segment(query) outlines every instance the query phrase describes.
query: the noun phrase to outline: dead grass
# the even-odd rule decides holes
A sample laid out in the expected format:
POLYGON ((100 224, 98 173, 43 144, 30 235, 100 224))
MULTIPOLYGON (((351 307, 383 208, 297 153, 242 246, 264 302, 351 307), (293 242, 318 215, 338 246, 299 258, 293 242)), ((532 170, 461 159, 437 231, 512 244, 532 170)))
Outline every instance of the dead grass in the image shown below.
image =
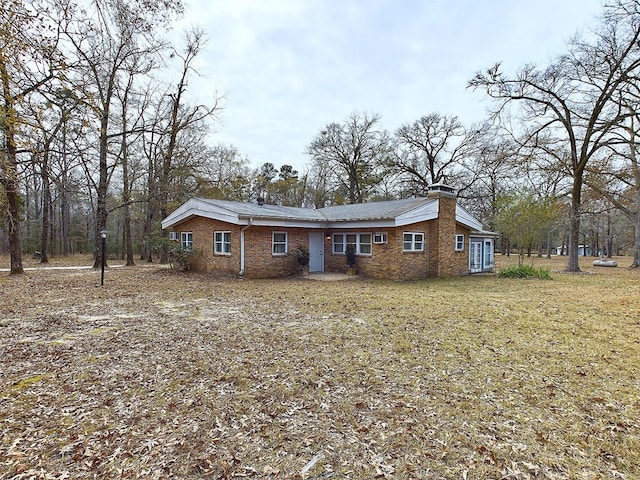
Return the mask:
MULTIPOLYGON (((619 268, 594 269, 587 258, 583 267, 593 275, 553 274, 554 281, 500 279, 485 276, 403 283, 366 281, 314 282, 297 279, 246 281, 172 272, 156 266, 108 269, 104 287, 99 287, 100 273, 92 270, 29 271, 24 277, 0 273, 0 478, 320 478, 583 479, 640 478, 640 272, 619 268)), ((534 264, 562 271, 565 260, 534 259, 534 264)))

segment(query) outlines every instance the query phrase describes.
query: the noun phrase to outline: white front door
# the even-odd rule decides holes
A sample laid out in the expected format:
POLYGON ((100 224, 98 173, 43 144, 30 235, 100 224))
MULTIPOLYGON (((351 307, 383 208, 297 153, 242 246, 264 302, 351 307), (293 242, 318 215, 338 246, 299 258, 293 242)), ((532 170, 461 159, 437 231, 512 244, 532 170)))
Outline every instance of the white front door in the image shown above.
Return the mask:
POLYGON ((482 241, 473 241, 473 239, 470 243, 469 260, 469 273, 478 273, 482 272, 482 241))
POLYGON ((323 232, 311 232, 309 235, 309 251, 310 255, 309 270, 311 272, 324 272, 324 236, 323 232))

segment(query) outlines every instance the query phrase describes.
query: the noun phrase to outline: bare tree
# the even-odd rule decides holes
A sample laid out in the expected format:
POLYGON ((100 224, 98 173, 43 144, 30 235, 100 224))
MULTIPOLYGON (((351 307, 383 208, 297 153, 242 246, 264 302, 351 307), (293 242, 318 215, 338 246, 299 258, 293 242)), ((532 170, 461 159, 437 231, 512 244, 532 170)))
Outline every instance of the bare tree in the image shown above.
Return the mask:
MULTIPOLYGON (((185 32, 185 47, 181 50, 173 50, 171 56, 181 62, 180 76, 176 85, 164 95, 156 111, 156 117, 151 128, 155 130, 153 143, 147 145, 152 149, 147 152, 154 154, 149 158, 152 162, 149 171, 149 199, 147 214, 148 223, 145 227, 145 237, 150 241, 153 228, 151 220, 158 217, 165 218, 169 213, 171 192, 176 189, 175 183, 181 176, 181 168, 193 161, 193 154, 188 152, 187 142, 194 144, 192 136, 197 129, 206 130, 205 122, 215 117, 219 110, 219 98, 215 97, 212 105, 203 105, 189 106, 186 96, 191 75, 197 74, 193 65, 196 58, 206 43, 206 35, 202 29, 196 28, 185 32)), ((161 262, 166 262, 166 251, 161 248, 161 262)), ((149 254, 146 259, 152 260, 149 254)), ((196 147, 201 142, 195 142, 196 147)))
POLYGON ((246 157, 242 157, 237 148, 233 146, 217 145, 209 150, 208 155, 209 161, 206 167, 206 185, 202 189, 204 194, 213 198, 241 201, 250 201, 251 173, 249 166, 249 162, 246 157))
POLYGON ((465 166, 477 152, 482 132, 478 127, 467 130, 455 116, 443 116, 434 113, 423 117, 413 123, 401 126, 395 133, 398 145, 397 154, 391 158, 390 165, 392 169, 407 176, 409 181, 413 186, 414 193, 421 194, 426 193, 428 186, 437 183, 446 183, 461 189, 467 188, 473 183, 474 175, 465 166))
POLYGON ((526 66, 513 77, 504 76, 498 63, 486 72, 477 74, 469 83, 470 87, 482 89, 497 102, 496 117, 507 114, 511 103, 518 103, 524 131, 520 132, 524 138, 523 143, 544 150, 557 159, 560 167, 567 170, 572 180, 570 192, 571 202, 569 229, 569 256, 567 271, 579 272, 578 256, 581 210, 581 195, 587 166, 610 143, 613 130, 627 118, 628 113, 621 110, 617 101, 619 91, 631 78, 635 79, 640 68, 640 14, 637 1, 619 0, 607 9, 601 26, 592 40, 576 36, 571 42, 568 54, 561 57, 544 69, 526 66))
POLYGON ((375 189, 381 180, 384 165, 391 153, 390 138, 386 131, 378 129, 381 116, 357 112, 350 115, 343 124, 333 123, 327 125, 310 144, 307 150, 313 161, 327 164, 335 174, 335 178, 348 203, 363 203, 375 189))
POLYGON ((48 23, 42 14, 47 8, 46 2, 35 1, 28 5, 21 2, 0 1, 0 21, 2 25, 0 32, 0 137, 2 141, 2 150, 0 154, 0 184, 3 188, 6 204, 6 217, 10 249, 11 274, 23 274, 20 226, 20 215, 18 158, 21 148, 21 129, 26 123, 24 104, 37 90, 54 78, 56 69, 62 64, 58 49, 58 31, 53 23, 48 23))
POLYGON ((461 203, 478 218, 482 220, 484 224, 489 225, 491 229, 495 229, 496 203, 498 198, 505 195, 511 190, 519 186, 515 180, 513 172, 518 170, 517 154, 513 145, 506 139, 501 137, 495 131, 478 139, 476 151, 472 157, 464 162, 464 168, 468 169, 475 180, 466 187, 461 188, 458 195, 461 203))
POLYGON ((40 254, 40 259, 41 263, 48 263, 49 259, 50 228, 52 215, 51 208, 52 204, 50 159, 52 152, 52 146, 55 139, 63 125, 64 120, 61 115, 53 125, 46 125, 37 112, 33 113, 41 134, 42 140, 38 154, 39 158, 38 167, 42 185, 42 224, 40 254))
POLYGON ((108 207, 107 202, 109 185, 116 166, 116 158, 109 153, 113 141, 120 138, 125 132, 112 128, 112 110, 117 99, 116 93, 120 85, 121 76, 135 58, 155 56, 164 46, 153 38, 153 30, 157 23, 165 22, 169 19, 163 16, 175 8, 181 8, 181 2, 165 3, 145 13, 135 2, 129 3, 125 0, 97 0, 93 5, 93 18, 72 18, 65 26, 66 37, 72 46, 75 55, 74 62, 78 71, 76 87, 83 91, 83 96, 98 122, 98 181, 91 179, 95 186, 96 198, 96 213, 94 242, 95 248, 94 267, 98 267, 102 263, 99 232, 107 227, 108 207))
POLYGON ((135 264, 133 254, 133 243, 131 229, 131 211, 130 207, 131 197, 131 187, 133 182, 130 179, 130 151, 129 146, 131 141, 128 133, 133 126, 129 124, 129 120, 130 108, 129 104, 133 95, 133 85, 137 74, 140 73, 138 65, 139 57, 132 59, 133 63, 130 67, 127 83, 118 93, 120 102, 122 130, 119 158, 122 169, 122 203, 120 207, 123 211, 123 245, 126 261, 126 266, 132 266, 135 264))
POLYGON ((612 142, 609 146, 609 155, 591 164, 585 176, 585 184, 604 198, 628 219, 633 225, 634 234, 633 257, 631 267, 640 269, 640 155, 638 151, 638 138, 640 126, 640 114, 638 114, 638 99, 634 92, 626 91, 627 95, 621 101, 624 107, 630 114, 628 121, 619 127, 618 142, 612 142))
POLYGON ((161 215, 165 217, 169 212, 167 208, 168 192, 168 183, 171 178, 171 171, 177 146, 178 135, 183 131, 215 115, 218 110, 218 99, 215 97, 213 106, 203 105, 198 105, 194 107, 187 107, 184 96, 188 86, 189 74, 194 72, 193 62, 206 43, 206 38, 204 30, 195 28, 186 32, 185 37, 186 45, 182 52, 174 50, 173 55, 179 58, 182 62, 181 75, 173 93, 169 93, 170 105, 170 121, 167 128, 167 136, 168 140, 163 160, 162 171, 159 188, 161 197, 160 210, 161 215))
POLYGON ((322 208, 335 203, 334 198, 334 189, 333 172, 329 164, 320 159, 312 160, 311 165, 307 173, 302 177, 305 184, 305 197, 303 201, 305 206, 317 208, 322 208))

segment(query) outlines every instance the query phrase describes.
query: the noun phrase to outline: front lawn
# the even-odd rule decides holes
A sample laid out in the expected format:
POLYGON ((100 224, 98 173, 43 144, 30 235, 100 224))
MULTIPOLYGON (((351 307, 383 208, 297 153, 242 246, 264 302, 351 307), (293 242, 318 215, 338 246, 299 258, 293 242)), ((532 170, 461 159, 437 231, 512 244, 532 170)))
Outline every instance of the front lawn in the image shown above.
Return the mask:
POLYGON ((30 271, 24 276, 0 275, 0 478, 288 478, 557 479, 640 478, 640 272, 626 269, 627 260, 618 258, 619 268, 594 269, 587 258, 584 275, 563 274, 564 260, 536 260, 534 265, 551 269, 552 280, 497 278, 493 275, 403 283, 370 281, 320 282, 298 279, 245 281, 169 271, 155 267, 109 268, 101 288, 99 270, 30 271))

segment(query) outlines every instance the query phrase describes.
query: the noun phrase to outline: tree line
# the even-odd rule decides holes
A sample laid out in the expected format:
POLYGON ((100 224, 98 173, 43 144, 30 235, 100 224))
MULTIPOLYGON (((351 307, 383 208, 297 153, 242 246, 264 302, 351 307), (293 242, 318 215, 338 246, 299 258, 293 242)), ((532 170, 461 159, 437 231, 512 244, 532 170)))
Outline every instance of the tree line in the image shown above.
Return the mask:
POLYGON ((210 146, 207 142, 217 118, 220 99, 213 94, 209 105, 190 104, 189 87, 196 59, 207 41, 205 32, 197 29, 186 31, 181 45, 172 45, 162 38, 183 8, 179 1, 102 0, 80 3, 67 0, 0 0, 3 27, 0 31, 1 135, 0 206, 5 219, 0 238, 10 255, 12 273, 22 272, 22 252, 38 252, 43 263, 52 255, 93 252, 96 264, 100 265, 99 231, 108 229, 110 250, 134 265, 134 254, 144 261, 163 260, 168 239, 160 229, 160 220, 188 198, 196 196, 245 201, 261 198, 272 204, 313 207, 424 195, 431 184, 443 182, 456 188, 462 204, 492 229, 503 233, 503 249, 550 251, 555 245, 568 254, 568 271, 578 271, 578 244, 609 255, 632 250, 634 267, 640 264, 640 171, 636 157, 640 62, 640 0, 617 0, 605 6, 593 30, 572 37, 565 52, 544 65, 527 65, 508 75, 498 63, 472 77, 467 87, 484 92, 492 112, 484 123, 465 126, 456 116, 428 113, 389 132, 382 128, 379 114, 358 111, 325 126, 309 141, 305 169, 266 163, 255 169, 233 144, 210 146))

